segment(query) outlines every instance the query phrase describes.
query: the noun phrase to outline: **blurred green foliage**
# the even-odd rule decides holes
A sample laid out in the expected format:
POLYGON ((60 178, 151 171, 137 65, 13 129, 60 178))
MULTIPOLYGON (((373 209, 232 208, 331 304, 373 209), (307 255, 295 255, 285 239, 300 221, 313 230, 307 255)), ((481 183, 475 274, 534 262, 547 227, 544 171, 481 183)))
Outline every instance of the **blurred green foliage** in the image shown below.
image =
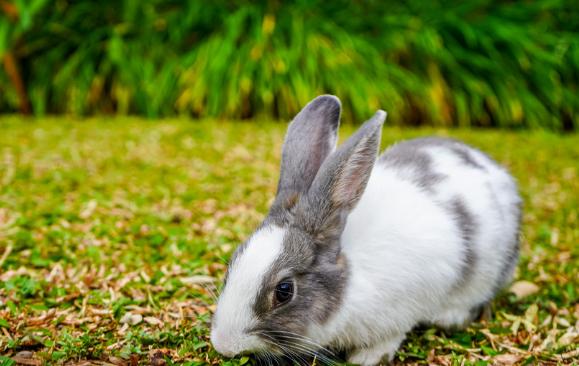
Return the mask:
POLYGON ((461 1, 294 1, 248 1, 106 0, 0 0, 0 58, 4 58, 4 68, 0 68, 0 112, 17 112, 26 97, 34 114, 69 113, 82 115, 98 113, 139 114, 151 117, 178 115, 240 119, 262 117, 288 119, 313 97, 322 93, 338 94, 346 105, 347 119, 359 122, 379 107, 388 110, 391 124, 410 125, 424 124, 454 126, 539 127, 555 130, 577 129, 579 105, 577 90, 579 75, 579 7, 571 0, 516 1, 481 0, 461 1), (7 66, 7 54, 16 61, 18 75, 7 66), (15 81, 20 76, 26 94, 19 93, 15 81))

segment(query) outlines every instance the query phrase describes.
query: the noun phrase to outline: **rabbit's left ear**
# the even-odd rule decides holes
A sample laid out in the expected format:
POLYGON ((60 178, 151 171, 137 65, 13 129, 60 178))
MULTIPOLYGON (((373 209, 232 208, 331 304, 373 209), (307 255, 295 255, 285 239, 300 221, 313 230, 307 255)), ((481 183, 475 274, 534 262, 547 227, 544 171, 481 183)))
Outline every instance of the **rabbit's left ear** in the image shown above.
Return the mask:
POLYGON ((386 115, 385 111, 380 110, 329 157, 324 162, 320 168, 305 199, 300 204, 300 217, 301 223, 313 231, 335 231, 334 233, 324 232, 324 236, 340 234, 348 214, 356 205, 364 192, 375 163, 381 139, 381 131, 386 115))
POLYGON ((281 171, 278 186, 277 195, 270 212, 270 216, 282 216, 296 203, 298 198, 302 196, 307 192, 321 165, 324 161, 335 149, 341 109, 341 103, 337 97, 330 95, 323 95, 314 99, 300 111, 289 125, 282 151, 281 171))

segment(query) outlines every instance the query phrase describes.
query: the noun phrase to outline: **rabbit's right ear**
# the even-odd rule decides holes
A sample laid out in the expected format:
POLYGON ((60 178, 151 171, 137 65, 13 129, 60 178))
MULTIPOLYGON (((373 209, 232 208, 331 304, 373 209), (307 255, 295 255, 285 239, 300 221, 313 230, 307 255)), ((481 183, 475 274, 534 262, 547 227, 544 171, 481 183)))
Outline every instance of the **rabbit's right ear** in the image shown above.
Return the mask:
MULTIPOLYGON (((327 242, 328 238, 339 238, 345 226, 347 217, 360 200, 366 188, 376 161, 380 144, 382 127, 386 117, 386 113, 380 109, 374 116, 360 127, 357 132, 342 144, 334 154, 324 161, 306 196, 298 202, 296 219, 296 224, 309 233, 316 233, 320 243, 327 242)), ((339 244, 340 240, 334 240, 329 242, 339 244)))
POLYGON ((289 125, 282 151, 281 169, 276 198, 272 208, 272 213, 279 210, 286 210, 292 207, 300 196, 307 192, 323 161, 335 150, 341 110, 341 103, 337 97, 330 95, 322 95, 314 99, 300 111, 289 125))

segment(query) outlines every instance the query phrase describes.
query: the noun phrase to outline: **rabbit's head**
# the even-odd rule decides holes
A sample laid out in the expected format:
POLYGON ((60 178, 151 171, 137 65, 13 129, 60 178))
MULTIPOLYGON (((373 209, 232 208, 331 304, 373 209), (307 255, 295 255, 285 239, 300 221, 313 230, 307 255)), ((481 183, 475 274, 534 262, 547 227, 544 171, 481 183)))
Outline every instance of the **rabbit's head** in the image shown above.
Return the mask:
POLYGON ((342 300, 348 284, 349 268, 346 258, 341 255, 340 238, 349 213, 355 206, 364 191, 377 156, 385 112, 379 111, 342 145, 336 150, 337 132, 339 124, 341 106, 337 97, 325 95, 312 100, 296 117, 289 126, 283 147, 280 177, 276 197, 265 220, 253 235, 233 253, 229 266, 224 288, 219 299, 212 326, 211 339, 216 350, 226 356, 249 352, 292 353, 308 353, 321 346, 315 336, 342 305, 342 300))

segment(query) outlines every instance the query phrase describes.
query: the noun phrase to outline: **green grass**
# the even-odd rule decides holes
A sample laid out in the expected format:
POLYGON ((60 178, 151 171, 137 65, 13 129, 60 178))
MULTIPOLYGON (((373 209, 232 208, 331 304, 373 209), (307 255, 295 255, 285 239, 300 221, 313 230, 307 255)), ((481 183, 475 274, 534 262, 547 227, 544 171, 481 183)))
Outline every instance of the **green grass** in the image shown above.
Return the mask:
MULTIPOLYGON (((209 363, 235 365, 253 362, 247 359, 223 360, 211 349, 208 332, 215 288, 219 286, 228 256, 261 220, 274 194, 285 124, 171 120, 154 122, 135 119, 109 119, 71 120, 64 118, 29 120, 7 117, 0 120, 0 356, 0 365, 13 365, 15 360, 51 364, 81 364, 86 360, 99 360, 119 365, 170 364, 200 365, 209 363)), ((474 324, 465 331, 448 334, 435 330, 423 330, 412 333, 395 359, 400 363, 471 364, 480 365, 514 361, 520 364, 570 364, 579 358, 575 351, 579 328, 578 280, 579 230, 579 136, 529 132, 513 132, 478 130, 407 130, 384 128, 383 146, 404 138, 428 134, 451 135, 483 149, 510 168, 519 181, 525 201, 523 250, 516 279, 536 283, 539 291, 522 299, 505 292, 494 302, 494 318, 491 322, 474 324)), ((349 136, 353 127, 344 125, 341 136, 349 136)))

